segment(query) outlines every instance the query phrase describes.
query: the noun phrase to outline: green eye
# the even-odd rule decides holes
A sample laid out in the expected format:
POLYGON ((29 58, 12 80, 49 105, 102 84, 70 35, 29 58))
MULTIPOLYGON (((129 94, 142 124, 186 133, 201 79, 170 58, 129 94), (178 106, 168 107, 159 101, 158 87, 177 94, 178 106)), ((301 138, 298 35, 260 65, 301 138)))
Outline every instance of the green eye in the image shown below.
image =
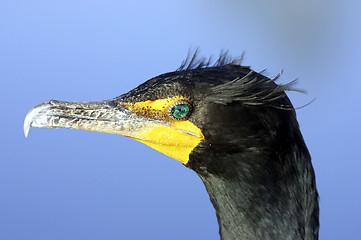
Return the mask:
POLYGON ((183 119, 189 115, 190 111, 190 106, 187 104, 177 104, 171 109, 171 113, 174 118, 179 120, 183 119))

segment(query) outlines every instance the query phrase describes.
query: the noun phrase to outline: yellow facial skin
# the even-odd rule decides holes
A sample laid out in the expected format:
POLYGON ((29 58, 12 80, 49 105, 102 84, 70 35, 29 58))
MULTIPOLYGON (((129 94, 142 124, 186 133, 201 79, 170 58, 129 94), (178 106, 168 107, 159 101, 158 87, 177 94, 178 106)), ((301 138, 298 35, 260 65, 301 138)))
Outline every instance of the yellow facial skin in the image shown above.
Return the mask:
POLYGON ((172 117, 171 112, 172 107, 180 103, 189 103, 188 98, 177 96, 174 97, 150 101, 150 100, 139 102, 125 104, 125 107, 131 110, 137 114, 147 118, 151 118, 156 120, 160 120, 162 124, 151 124, 132 133, 130 137, 139 141, 166 155, 171 157, 185 164, 189 161, 189 155, 192 151, 200 142, 204 137, 200 129, 191 122, 186 119, 178 120, 172 117))

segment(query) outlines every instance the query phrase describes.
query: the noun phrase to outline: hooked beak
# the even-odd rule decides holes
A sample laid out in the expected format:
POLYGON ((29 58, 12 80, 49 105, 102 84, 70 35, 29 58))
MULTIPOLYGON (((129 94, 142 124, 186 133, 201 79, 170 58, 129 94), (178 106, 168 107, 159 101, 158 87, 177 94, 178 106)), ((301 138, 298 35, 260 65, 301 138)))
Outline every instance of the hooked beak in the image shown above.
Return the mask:
POLYGON ((129 137, 140 137, 133 134, 148 125, 154 124, 157 120, 147 119, 139 116, 130 110, 120 105, 113 99, 112 100, 85 102, 69 102, 52 100, 38 104, 30 110, 26 116, 24 123, 24 133, 27 138, 30 127, 41 128, 68 128, 117 134, 123 135, 129 137))
POLYGON ((27 138, 30 127, 43 128, 68 128, 117 134, 132 138, 141 142, 185 164, 189 161, 189 155, 204 137, 201 131, 195 125, 188 121, 179 122, 175 121, 160 120, 138 114, 127 106, 120 99, 110 99, 110 100, 87 102, 70 102, 50 100, 50 101, 41 103, 32 108, 27 115, 24 122, 24 133, 27 138))

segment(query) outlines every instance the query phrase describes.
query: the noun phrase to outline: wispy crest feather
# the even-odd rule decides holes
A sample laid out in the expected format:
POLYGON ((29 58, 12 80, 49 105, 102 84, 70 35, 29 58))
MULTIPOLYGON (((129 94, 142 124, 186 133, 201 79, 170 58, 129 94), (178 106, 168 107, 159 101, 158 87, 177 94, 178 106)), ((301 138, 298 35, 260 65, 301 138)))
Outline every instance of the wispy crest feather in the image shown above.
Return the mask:
POLYGON ((276 101, 286 96, 285 91, 294 91, 304 93, 304 91, 292 87, 297 84, 297 79, 285 84, 276 85, 275 81, 281 76, 282 72, 272 79, 266 77, 251 70, 248 74, 242 77, 239 77, 229 82, 212 87, 206 96, 206 100, 225 105, 235 101, 238 101, 247 106, 253 106, 266 105, 285 110, 290 110, 294 109, 290 101, 288 105, 280 104, 285 102, 283 101, 276 101))
MULTIPOLYGON (((283 71, 281 71, 275 78, 269 78, 263 75, 264 70, 259 73, 252 70, 250 70, 248 74, 238 77, 231 81, 223 84, 212 87, 208 93, 205 99, 212 102, 225 105, 235 101, 238 101, 247 106, 251 106, 266 105, 285 110, 290 110, 294 109, 291 103, 288 105, 281 105, 280 103, 285 101, 276 101, 286 96, 285 91, 293 91, 302 93, 306 92, 302 90, 293 87, 297 84, 298 78, 286 84, 277 84, 275 83, 281 75, 283 71)), ((222 50, 217 60, 213 62, 212 57, 199 57, 200 50, 197 47, 194 51, 190 49, 188 51, 187 58, 183 61, 181 65, 176 71, 183 71, 211 67, 221 67, 230 64, 241 66, 244 55, 244 53, 238 58, 233 58, 230 56, 228 51, 222 50)), ((314 100, 305 105, 306 106, 314 100)))
POLYGON ((199 54, 200 52, 199 48, 194 49, 196 50, 189 49, 188 52, 186 59, 183 61, 181 65, 176 71, 190 70, 195 69, 210 67, 218 67, 223 66, 229 64, 233 64, 240 65, 243 59, 244 54, 240 55, 242 56, 238 58, 233 58, 230 56, 228 51, 222 49, 218 58, 214 63, 211 55, 209 58, 205 57, 200 57, 199 54))

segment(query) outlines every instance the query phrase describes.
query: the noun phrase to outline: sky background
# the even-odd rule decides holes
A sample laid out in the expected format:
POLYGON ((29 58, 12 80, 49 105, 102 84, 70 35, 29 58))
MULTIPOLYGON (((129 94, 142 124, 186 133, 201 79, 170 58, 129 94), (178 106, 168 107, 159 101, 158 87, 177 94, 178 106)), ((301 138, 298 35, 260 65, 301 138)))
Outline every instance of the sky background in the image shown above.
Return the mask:
POLYGON ((178 68, 190 47, 200 47, 203 56, 217 56, 221 49, 228 49, 233 56, 239 56, 245 51, 244 63, 258 72, 266 68, 268 77, 273 77, 284 69, 280 84, 299 78, 298 87, 307 90, 308 94, 288 94, 295 106, 300 107, 317 98, 311 105, 297 110, 298 119, 306 142, 312 155, 320 197, 321 217, 320 239, 327 240, 340 239, 361 240, 361 130, 360 126, 361 112, 361 27, 361 1, 309 0, 298 1, 280 0, 221 0, 142 1, 44 0, 1 0, 0 6, 0 239, 72 240, 79 239, 95 240, 130 239, 219 239, 216 216, 203 184, 198 176, 178 162, 136 141, 116 135, 65 129, 30 129, 29 138, 24 138, 23 122, 27 112, 36 104, 51 99, 71 101, 83 101, 109 99, 126 92, 152 77, 178 68))

